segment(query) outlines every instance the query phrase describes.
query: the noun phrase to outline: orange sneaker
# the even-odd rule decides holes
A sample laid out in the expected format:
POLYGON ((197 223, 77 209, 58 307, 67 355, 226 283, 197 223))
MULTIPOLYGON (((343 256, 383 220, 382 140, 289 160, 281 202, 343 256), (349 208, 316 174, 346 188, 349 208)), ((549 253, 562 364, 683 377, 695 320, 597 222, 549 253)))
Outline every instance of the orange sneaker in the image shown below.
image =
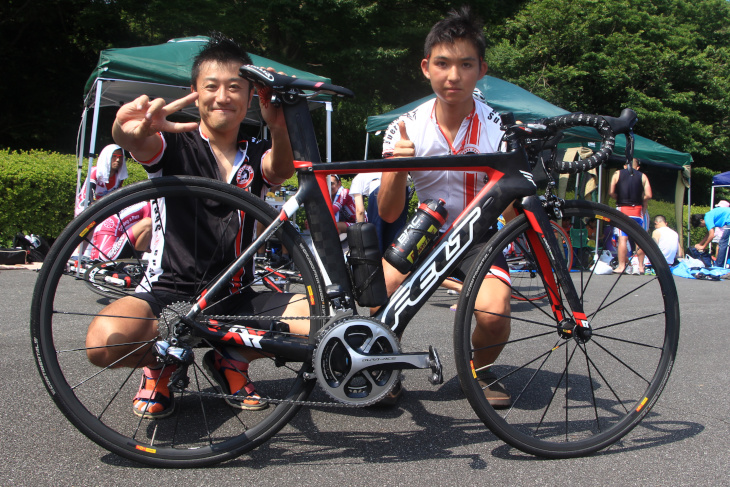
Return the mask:
POLYGON ((145 419, 159 419, 167 417, 175 411, 174 398, 168 387, 169 378, 177 367, 169 365, 159 369, 151 369, 148 367, 143 368, 143 376, 138 393, 133 400, 133 410, 134 414, 145 419))
POLYGON ((268 407, 269 403, 256 392, 255 387, 248 377, 248 363, 235 360, 224 356, 217 350, 210 350, 203 356, 203 366, 205 370, 216 382, 224 394, 237 396, 239 398, 224 398, 227 404, 235 408, 247 410, 260 410, 268 407))

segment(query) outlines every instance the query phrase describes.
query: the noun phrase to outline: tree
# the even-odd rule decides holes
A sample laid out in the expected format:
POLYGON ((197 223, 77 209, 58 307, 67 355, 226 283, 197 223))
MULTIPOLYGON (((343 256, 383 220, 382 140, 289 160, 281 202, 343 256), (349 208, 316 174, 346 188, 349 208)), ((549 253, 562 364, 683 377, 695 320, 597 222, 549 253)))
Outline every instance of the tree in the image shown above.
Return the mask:
MULTIPOLYGON (((423 41, 430 27, 450 9, 464 3, 432 0, 395 0, 388 2, 361 0, 277 0, 257 1, 233 0, 52 0, 41 2, 11 0, 0 8, 0 52, 4 52, 4 72, 13 74, 0 81, 0 90, 9 102, 8 109, 0 113, 0 146, 16 149, 45 148, 69 153, 73 152, 82 103, 82 89, 102 49, 162 43, 171 38, 203 34, 216 30, 240 41, 253 53, 330 78, 336 83, 352 89, 356 94, 355 100, 338 103, 335 108, 334 153, 337 160, 362 158, 366 117, 386 111, 431 93, 419 70, 423 41)), ((492 25, 498 25, 525 1, 509 2, 490 0, 479 2, 475 10, 492 25)), ((372 147, 372 155, 379 153, 379 148, 372 147)))
POLYGON ((125 46, 130 42, 129 31, 114 3, 84 0, 48 0, 41 2, 11 0, 0 5, 0 51, 2 55, 3 75, 0 79, 0 91, 3 95, 4 108, 0 113, 0 146, 15 149, 42 148, 73 153, 81 110, 84 84, 98 56, 98 51, 112 45, 125 46))
POLYGON ((727 123, 730 112, 730 66, 727 61, 730 54, 730 6, 726 0, 669 0, 650 2, 631 0, 543 0, 530 2, 520 12, 489 36, 493 41, 487 52, 492 74, 512 82, 567 110, 617 114, 625 107, 632 107, 639 115, 638 133, 678 150, 692 153, 697 165, 717 168, 726 167, 725 157, 730 151, 730 128, 727 123))

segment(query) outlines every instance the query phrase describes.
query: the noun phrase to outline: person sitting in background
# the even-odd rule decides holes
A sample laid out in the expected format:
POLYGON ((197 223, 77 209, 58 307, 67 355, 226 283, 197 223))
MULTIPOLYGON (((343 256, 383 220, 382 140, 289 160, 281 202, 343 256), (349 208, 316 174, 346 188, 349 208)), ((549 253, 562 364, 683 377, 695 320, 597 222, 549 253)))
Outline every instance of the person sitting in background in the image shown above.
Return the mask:
MULTIPOLYGON (((720 241, 723 235, 723 229, 719 227, 715 227, 714 232, 714 236, 712 240, 712 244, 716 244, 714 246, 712 258, 713 256, 716 260, 720 241)), ((725 200, 721 200, 714 206, 717 207, 726 208, 730 207, 730 202, 725 200)))
POLYGON ((77 197, 74 215, 76 216, 82 212, 87 206, 111 191, 119 188, 128 176, 124 151, 119 145, 112 144, 106 146, 101 152, 98 158, 96 166, 93 167, 89 176, 85 181, 77 197))
POLYGON ((343 188, 339 175, 331 175, 331 185, 330 189, 337 227, 339 233, 344 235, 347 231, 347 227, 356 222, 356 210, 355 203, 347 188, 343 188))
POLYGON ((655 229, 652 233, 652 238, 656 243, 670 266, 674 264, 679 248, 679 235, 667 225, 666 218, 662 215, 657 215, 654 219, 654 223, 655 229))
POLYGON ((717 259, 714 266, 722 267, 726 267, 728 256, 728 241, 730 238, 730 208, 726 207, 717 207, 703 215, 697 214, 692 215, 690 220, 692 226, 696 228, 704 224, 708 230, 708 233, 702 241, 693 247, 699 251, 704 251, 712 240, 714 236, 716 227, 723 228, 723 235, 719 242, 718 248, 717 259))
POLYGON ((369 221, 365 206, 365 198, 368 198, 368 205, 371 192, 378 188, 380 184, 381 172, 373 173, 360 173, 353 178, 350 189, 350 194, 354 201, 356 209, 356 222, 365 222, 369 221))

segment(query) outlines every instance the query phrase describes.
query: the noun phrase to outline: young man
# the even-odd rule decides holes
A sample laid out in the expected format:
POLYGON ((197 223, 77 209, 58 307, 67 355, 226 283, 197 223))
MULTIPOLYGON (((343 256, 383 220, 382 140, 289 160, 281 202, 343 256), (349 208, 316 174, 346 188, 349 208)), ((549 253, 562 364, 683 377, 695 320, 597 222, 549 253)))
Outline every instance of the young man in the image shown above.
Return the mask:
POLYGON ((75 210, 75 216, 81 213, 87 206, 108 193, 122 186, 123 182, 127 179, 128 173, 123 149, 114 143, 105 147, 101 152, 97 160, 97 164, 92 169, 89 178, 86 179, 77 198, 75 210), (87 186, 89 189, 89 194, 87 202, 87 186))
MULTIPOLYGON (((195 175, 219 180, 234 184, 263 198, 268 188, 280 184, 293 174, 293 155, 283 114, 280 108, 276 108, 260 93, 262 114, 271 134, 271 142, 246 137, 239 131, 253 96, 253 86, 239 75, 239 66, 252 63, 249 56, 231 40, 215 35, 195 59, 192 68, 192 93, 169 104, 161 99, 151 100, 144 95, 118 109, 112 132, 115 141, 141 163, 151 177, 166 175, 195 175), (200 113, 200 123, 172 123, 165 118, 194 101, 200 113)), ((160 312, 159 300, 164 299, 166 304, 192 298, 184 289, 187 285, 192 293, 196 274, 204 276, 206 263, 198 262, 188 240, 190 223, 184 199, 165 203, 165 238, 154 251, 160 256, 153 283, 154 300, 146 292, 120 299, 109 305, 92 322, 87 333, 88 358, 97 366, 129 366, 146 365, 140 389, 133 403, 133 414, 147 418, 162 418, 174 412, 174 398, 167 386, 172 367, 159 368, 153 356, 147 349, 134 353, 132 347, 111 345, 153 340, 157 337, 156 318, 160 312)), ((208 351, 203 360, 206 370, 225 392, 239 395, 243 400, 226 402, 242 409, 262 409, 268 404, 258 396, 247 376, 248 362, 258 357, 251 349, 227 348, 219 352, 208 351)), ((274 314, 307 313, 301 304, 291 304, 293 296, 279 293, 261 294, 250 291, 234 295, 234 307, 225 310, 227 315, 235 311, 258 315, 264 307, 275 308, 274 314)), ((214 244, 234 252, 252 241, 253 224, 244 218, 241 225, 242 243, 237 247, 236 232, 227 232, 223 241, 214 244)), ((292 323, 290 332, 308 334, 308 324, 292 323)), ((242 288, 254 278, 250 275, 236 276, 242 288)), ((200 219, 200 224, 213 225, 216 215, 211 214, 200 219)))
POLYGON ((368 217, 365 206, 365 198, 369 198, 370 194, 378 188, 380 183, 381 173, 377 172, 375 173, 361 173, 356 175, 353 179, 350 188, 350 194, 354 200, 356 211, 356 218, 357 222, 368 222, 368 217))
MULTIPOLYGON (((393 122, 386 133, 383 148, 383 157, 437 156, 450 154, 490 153, 498 150, 502 135, 498 114, 485 104, 474 100, 473 94, 476 84, 488 71, 484 56, 486 44, 480 23, 474 18, 468 6, 458 11, 451 11, 447 18, 434 25, 426 39, 421 67, 423 74, 430 82, 437 98, 427 102, 393 122)), ((510 332, 510 300, 509 273, 505 261, 494 267, 481 287, 477 299, 477 308, 487 312, 477 313, 478 325, 473 335, 474 347, 481 350, 475 353, 474 362, 487 399, 495 407, 510 406, 511 396, 495 379, 489 368, 498 357, 502 347, 484 349, 487 345, 502 343, 508 339, 510 332)), ((484 186, 484 172, 423 171, 411 173, 419 199, 445 199, 449 216, 443 228, 448 228, 455 218, 484 186)), ((384 220, 392 222, 400 215, 405 203, 406 172, 383 173, 378 196, 379 213, 384 220)), ((391 295, 406 277, 385 262, 384 267, 388 291, 391 295)), ((454 276, 463 280, 465 274, 479 250, 478 246, 465 256, 454 276)), ((492 229, 485 238, 485 242, 496 229, 492 229)))
POLYGON ((730 235, 730 208, 724 207, 716 207, 703 215, 695 214, 691 216, 691 225, 696 228, 705 225, 708 230, 707 236, 699 243, 694 246, 697 250, 701 251, 705 250, 714 237, 715 227, 723 228, 723 234, 718 245, 718 251, 715 266, 720 267, 727 267, 730 235))
POLYGON ((679 237, 676 231, 675 231, 668 226, 665 217, 662 215, 657 215, 654 219, 654 223, 655 229, 652 233, 652 238, 657 244, 669 265, 674 265, 679 248, 679 237))
MULTIPOLYGON (((617 209, 637 222, 644 230, 648 230, 645 222, 644 215, 648 201, 653 197, 651 188, 647 176, 639 170, 639 162, 635 157, 632 162, 633 170, 628 170, 628 164, 625 164, 623 169, 616 171, 612 177, 610 184, 609 195, 616 200, 617 209)), ((624 272, 628 263, 628 236, 621 231, 618 240, 618 265, 614 272, 619 274, 624 272)), ((634 270, 634 274, 644 274, 644 252, 640 249, 636 249, 636 254, 638 261, 638 270, 634 270)))

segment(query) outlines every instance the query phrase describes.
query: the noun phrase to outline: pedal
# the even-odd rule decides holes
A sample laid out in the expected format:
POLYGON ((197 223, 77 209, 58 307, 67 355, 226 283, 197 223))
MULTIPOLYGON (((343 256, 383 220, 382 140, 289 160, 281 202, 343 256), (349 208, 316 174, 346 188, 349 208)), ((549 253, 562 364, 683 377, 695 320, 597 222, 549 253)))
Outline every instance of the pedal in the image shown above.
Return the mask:
POLYGON ((429 382, 434 385, 443 384, 443 377, 442 366, 438 354, 436 350, 433 346, 429 346, 429 363, 431 370, 431 374, 429 378, 429 382))

